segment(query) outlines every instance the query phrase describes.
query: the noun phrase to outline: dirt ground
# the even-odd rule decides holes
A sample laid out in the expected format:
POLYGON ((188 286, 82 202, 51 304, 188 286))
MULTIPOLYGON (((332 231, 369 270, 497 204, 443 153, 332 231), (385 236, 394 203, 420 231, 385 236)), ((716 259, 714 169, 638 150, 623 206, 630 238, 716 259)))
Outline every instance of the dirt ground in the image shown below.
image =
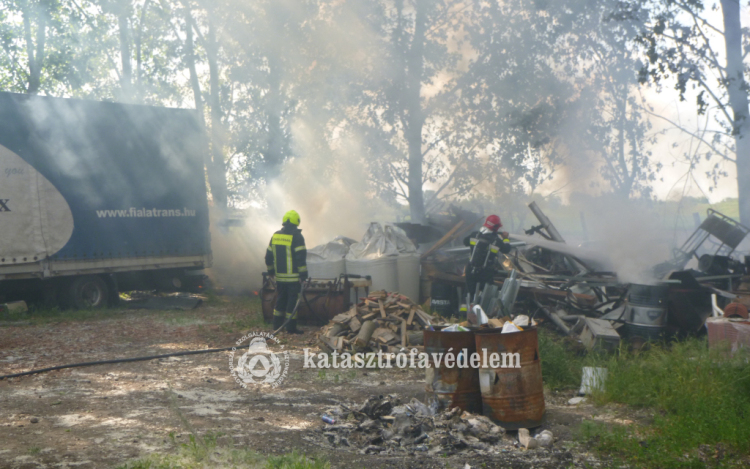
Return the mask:
MULTIPOLYGON (((502 451, 496 455, 479 454, 471 450, 450 454, 406 453, 396 456, 359 453, 360 448, 332 448, 322 436, 321 414, 327 407, 341 403, 357 407, 370 396, 392 394, 407 402, 414 397, 424 401, 423 370, 329 370, 325 372, 303 368, 302 347, 314 347, 316 327, 304 327, 304 336, 281 336, 280 342, 290 353, 290 368, 285 382, 277 388, 254 386, 242 389, 229 374, 229 352, 215 353, 68 369, 0 381, 0 468, 114 467, 154 452, 165 453, 175 452, 175 442, 186 442, 191 434, 216 434, 220 445, 254 450, 266 455, 287 453, 293 449, 311 455, 324 455, 333 468, 439 468, 498 467, 523 468, 598 467, 604 464, 575 442, 576 429, 584 418, 624 423, 625 409, 567 405, 574 393, 546 394, 546 428, 552 431, 556 440, 552 449, 521 450, 515 447, 515 434, 509 432, 500 443, 502 451)), ((115 310, 87 320, 64 321, 0 322, 0 375, 63 364, 170 353, 177 351, 230 346, 250 330, 267 330, 254 319, 259 314, 244 306, 220 305, 202 306, 190 312, 115 310)))

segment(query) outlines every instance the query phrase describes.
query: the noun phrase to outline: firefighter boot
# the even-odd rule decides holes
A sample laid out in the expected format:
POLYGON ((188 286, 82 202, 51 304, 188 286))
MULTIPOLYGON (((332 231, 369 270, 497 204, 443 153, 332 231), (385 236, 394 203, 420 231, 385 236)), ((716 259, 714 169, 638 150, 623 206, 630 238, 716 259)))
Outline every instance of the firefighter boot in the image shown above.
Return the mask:
POLYGON ((276 331, 280 329, 284 323, 285 318, 282 316, 274 315, 273 318, 273 331, 276 331))
POLYGON ((295 317, 289 321, 289 322, 286 329, 289 334, 303 334, 304 332, 298 329, 297 329, 296 325, 297 321, 295 317))

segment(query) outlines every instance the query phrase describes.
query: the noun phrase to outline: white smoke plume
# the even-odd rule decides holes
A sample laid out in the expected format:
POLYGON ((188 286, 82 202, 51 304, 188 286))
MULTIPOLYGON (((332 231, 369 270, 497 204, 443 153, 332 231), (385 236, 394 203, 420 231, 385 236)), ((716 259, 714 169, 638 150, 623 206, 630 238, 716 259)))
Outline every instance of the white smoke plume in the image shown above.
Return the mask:
POLYGON ((359 240, 371 221, 394 221, 396 211, 368 193, 368 176, 365 165, 361 161, 358 141, 354 138, 343 141, 335 150, 317 144, 314 126, 303 120, 298 120, 292 128, 297 156, 284 163, 280 177, 269 184, 264 192, 266 207, 247 209, 243 225, 222 229, 217 226, 218 219, 212 221, 212 246, 214 261, 210 276, 217 285, 232 291, 247 292, 258 291, 262 282, 261 272, 266 270, 264 258, 270 238, 275 231, 281 228, 282 217, 286 211, 294 209, 300 214, 302 231, 308 249, 331 240, 340 235, 359 240))

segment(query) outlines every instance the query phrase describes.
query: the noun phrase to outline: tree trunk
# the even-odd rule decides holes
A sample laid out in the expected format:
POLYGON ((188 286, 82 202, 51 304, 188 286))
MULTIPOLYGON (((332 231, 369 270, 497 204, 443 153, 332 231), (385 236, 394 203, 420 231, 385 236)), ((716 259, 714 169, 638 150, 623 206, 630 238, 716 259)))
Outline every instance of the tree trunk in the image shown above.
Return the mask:
MULTIPOLYGON (((142 100, 141 78, 142 66, 142 43, 143 29, 150 0, 146 0, 142 8, 136 40, 136 65, 135 82, 138 86, 139 96, 142 100)), ((190 28, 191 23, 188 23, 188 28, 190 28)), ((190 13, 188 9, 188 14, 190 13)))
POLYGON ((625 146, 626 142, 626 121, 627 105, 626 98, 619 99, 616 94, 614 99, 618 99, 617 108, 618 142, 616 159, 617 163, 615 167, 619 169, 619 174, 614 175, 618 186, 615 191, 623 198, 628 198, 630 189, 627 185, 627 179, 628 169, 626 159, 626 150, 625 146))
MULTIPOLYGON (((200 116, 201 121, 205 126, 204 105, 195 63, 194 41, 193 36, 193 20, 191 10, 186 7, 185 10, 186 36, 186 60, 190 78, 190 83, 194 96, 195 108, 200 116)), ((210 155, 206 155, 205 163, 207 168, 211 163, 210 155)))
POLYGON ((37 11, 36 47, 34 47, 34 41, 32 40, 30 3, 26 2, 22 10, 25 38, 29 67, 29 79, 27 91, 30 94, 38 94, 41 82, 41 73, 43 66, 45 51, 46 29, 47 12, 44 6, 44 2, 40 2, 37 11))
POLYGON ((278 176, 283 158, 282 152, 283 142, 283 131, 281 127, 281 91, 280 66, 278 57, 268 56, 269 70, 269 86, 267 106, 268 132, 268 138, 266 147, 264 151, 264 166, 263 175, 267 181, 271 180, 278 176))
POLYGON ((122 72, 120 77, 121 85, 122 101, 127 102, 132 102, 132 72, 130 52, 130 38, 128 20, 128 9, 123 1, 117 11, 118 21, 122 72))
POLYGON ((740 216, 740 222, 750 227, 750 124, 748 120, 749 110, 747 86, 744 80, 744 67, 742 53, 742 34, 740 16, 740 8, 738 0, 721 0, 724 25, 724 34, 727 58, 726 74, 728 79, 727 88, 730 104, 733 114, 733 131, 736 144, 736 157, 738 192, 740 216))
POLYGON ((209 18, 206 50, 209 67, 211 122, 211 144, 212 162, 208 169, 208 176, 214 205, 220 212, 226 210, 228 201, 226 174, 223 150, 222 117, 219 81, 218 58, 218 44, 216 40, 215 24, 213 20, 209 18))
POLYGON ((421 106, 421 89, 423 70, 425 32, 426 28, 426 0, 417 0, 416 4, 415 29, 414 35, 410 49, 407 55, 407 80, 405 92, 405 109, 408 114, 407 119, 406 135, 408 147, 408 178, 409 200, 411 219, 412 223, 422 223, 426 219, 423 192, 423 176, 422 165, 423 161, 422 148, 422 134, 424 122, 424 118, 421 106))

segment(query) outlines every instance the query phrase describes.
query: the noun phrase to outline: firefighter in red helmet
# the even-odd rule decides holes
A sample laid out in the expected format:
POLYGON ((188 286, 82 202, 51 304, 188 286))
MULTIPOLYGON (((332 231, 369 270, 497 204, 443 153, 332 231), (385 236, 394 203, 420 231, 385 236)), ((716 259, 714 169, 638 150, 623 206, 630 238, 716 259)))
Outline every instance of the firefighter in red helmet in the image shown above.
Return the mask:
POLYGON ((489 215, 480 230, 469 234, 464 240, 464 245, 470 247, 470 259, 465 271, 467 291, 473 297, 483 289, 484 284, 492 283, 497 270, 499 253, 508 253, 511 248, 507 232, 498 230, 502 227, 501 219, 496 215, 489 215))

